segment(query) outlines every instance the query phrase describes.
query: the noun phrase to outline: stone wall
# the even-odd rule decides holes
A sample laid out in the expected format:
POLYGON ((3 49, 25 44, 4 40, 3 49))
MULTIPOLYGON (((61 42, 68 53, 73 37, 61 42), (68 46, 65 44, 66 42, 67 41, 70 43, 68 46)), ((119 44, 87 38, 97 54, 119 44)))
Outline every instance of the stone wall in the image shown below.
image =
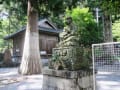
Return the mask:
POLYGON ((93 90, 93 79, 92 70, 88 71, 81 71, 83 70, 79 71, 72 71, 58 70, 46 69, 48 70, 43 70, 43 76, 44 74, 43 79, 43 90, 93 90))

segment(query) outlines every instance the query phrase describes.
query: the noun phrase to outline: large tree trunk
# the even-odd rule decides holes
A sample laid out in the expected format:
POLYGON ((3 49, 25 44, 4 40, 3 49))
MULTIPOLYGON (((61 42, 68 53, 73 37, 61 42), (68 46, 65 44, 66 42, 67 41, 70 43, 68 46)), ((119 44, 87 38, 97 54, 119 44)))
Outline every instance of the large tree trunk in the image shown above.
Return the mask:
MULTIPOLYGON (((107 13, 109 12, 105 11, 103 13, 103 32, 104 42, 106 43, 113 42, 112 29, 112 22, 111 15, 107 13)), ((104 55, 106 56, 110 55, 109 56, 114 56, 114 45, 112 44, 108 44, 103 46, 105 54, 106 54, 108 55, 104 55)), ((110 57, 108 58, 112 59, 110 57)))
POLYGON ((102 13, 104 14, 103 17, 103 32, 104 42, 112 42, 113 41, 112 32, 112 24, 111 15, 107 14, 107 12, 102 13))
POLYGON ((19 73, 24 75, 37 74, 41 73, 41 66, 42 66, 40 62, 40 58, 39 47, 39 36, 37 22, 38 18, 38 14, 34 7, 32 5, 31 0, 28 0, 28 17, 27 26, 25 38, 24 47, 23 53, 22 60, 19 70, 19 73))

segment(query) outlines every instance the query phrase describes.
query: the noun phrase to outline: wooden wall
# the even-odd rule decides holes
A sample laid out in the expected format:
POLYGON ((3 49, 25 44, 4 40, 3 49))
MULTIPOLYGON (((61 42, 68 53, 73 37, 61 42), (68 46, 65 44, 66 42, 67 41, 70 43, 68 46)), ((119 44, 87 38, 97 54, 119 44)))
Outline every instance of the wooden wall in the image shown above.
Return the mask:
POLYGON ((20 33, 16 36, 13 38, 13 56, 22 56, 23 50, 24 38, 24 34, 26 33, 22 32, 20 33), (18 52, 18 50, 19 50, 19 51, 18 52))
MULTIPOLYGON (((51 55, 52 53, 52 48, 56 48, 55 47, 58 42, 58 37, 53 35, 46 34, 40 33, 39 42, 40 51, 46 51, 48 55, 51 55)), ((26 33, 22 32, 21 33, 20 32, 18 36, 17 34, 17 36, 13 38, 13 56, 22 56, 23 51, 24 39, 24 34, 26 33)))
POLYGON ((54 36, 47 35, 45 34, 40 34, 39 41, 39 46, 41 51, 46 51, 48 55, 49 54, 52 54, 52 48, 56 48, 55 47, 58 42, 58 37, 54 36))

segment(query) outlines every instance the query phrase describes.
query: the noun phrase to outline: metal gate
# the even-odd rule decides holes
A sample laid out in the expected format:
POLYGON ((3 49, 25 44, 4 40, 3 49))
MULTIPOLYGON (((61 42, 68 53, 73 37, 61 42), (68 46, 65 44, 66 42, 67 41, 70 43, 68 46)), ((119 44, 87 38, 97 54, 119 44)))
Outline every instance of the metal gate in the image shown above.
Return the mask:
POLYGON ((92 45, 92 49, 93 65, 94 81, 94 86, 95 84, 94 90, 120 90, 120 77, 119 79, 120 75, 120 42, 111 42, 113 43, 108 43, 94 44, 92 45), (97 71, 96 75, 95 72, 95 71, 97 71))

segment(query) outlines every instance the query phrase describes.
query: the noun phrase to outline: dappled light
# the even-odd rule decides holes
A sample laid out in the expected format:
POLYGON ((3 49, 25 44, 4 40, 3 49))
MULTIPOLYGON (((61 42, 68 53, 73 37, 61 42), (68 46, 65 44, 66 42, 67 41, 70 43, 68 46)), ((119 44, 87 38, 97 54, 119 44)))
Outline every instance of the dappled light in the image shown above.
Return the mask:
POLYGON ((120 39, 120 0, 0 0, 0 90, 120 90, 120 54, 120 42, 118 42, 120 39))
POLYGON ((17 72, 17 68, 6 68, 8 69, 4 68, 0 68, 0 90, 41 90, 42 86, 42 84, 43 76, 39 74, 40 75, 35 75, 25 76, 19 75, 17 72))

